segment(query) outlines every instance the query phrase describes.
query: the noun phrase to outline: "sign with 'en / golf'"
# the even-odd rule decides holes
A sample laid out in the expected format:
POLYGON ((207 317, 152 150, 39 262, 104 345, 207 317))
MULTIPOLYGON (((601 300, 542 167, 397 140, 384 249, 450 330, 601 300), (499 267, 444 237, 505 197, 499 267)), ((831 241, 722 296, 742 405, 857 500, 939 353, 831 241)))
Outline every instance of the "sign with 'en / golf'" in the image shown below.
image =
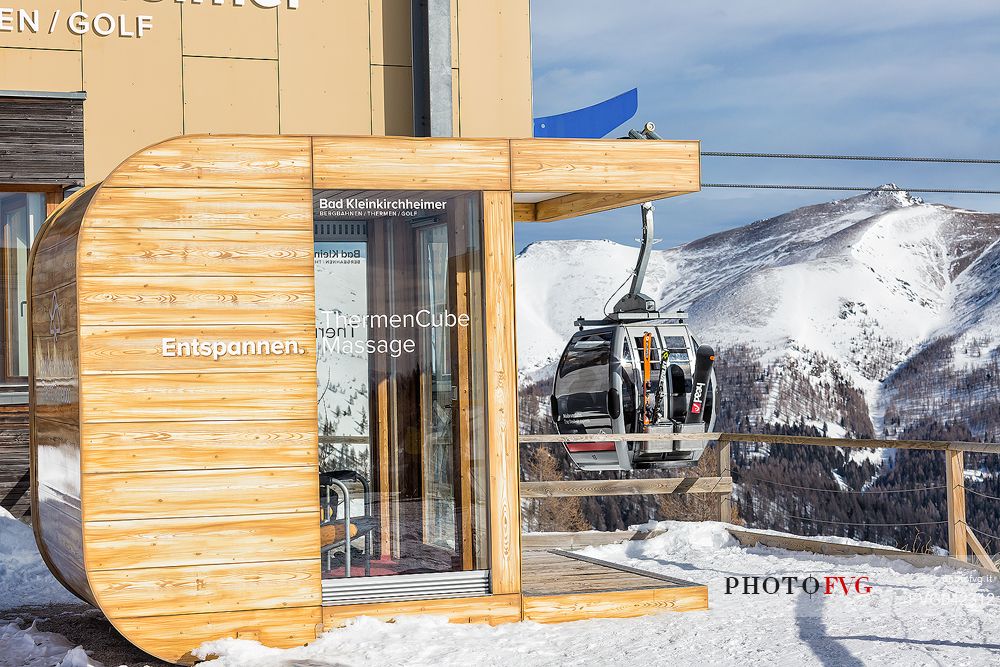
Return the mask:
MULTIPOLYGON (((0 7, 0 33, 51 34, 67 32, 79 36, 93 34, 102 37, 141 38, 154 29, 154 16, 146 14, 122 14, 113 10, 93 13, 34 7, 0 7)), ((253 7, 261 9, 275 9, 282 7, 292 10, 299 8, 299 0, 142 0, 147 3, 165 3, 213 6, 253 7)))

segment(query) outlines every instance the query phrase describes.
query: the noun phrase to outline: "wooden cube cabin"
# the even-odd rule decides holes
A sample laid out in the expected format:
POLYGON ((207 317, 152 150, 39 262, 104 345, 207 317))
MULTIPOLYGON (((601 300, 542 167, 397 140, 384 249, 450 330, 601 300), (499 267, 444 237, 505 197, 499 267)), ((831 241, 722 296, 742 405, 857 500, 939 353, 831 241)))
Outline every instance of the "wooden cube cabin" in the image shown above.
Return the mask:
POLYGON ((436 613, 463 622, 554 621, 707 607, 706 589, 555 552, 521 555, 519 521, 513 222, 554 220, 699 190, 699 146, 693 141, 561 140, 206 135, 171 139, 132 156, 103 181, 79 191, 51 216, 39 234, 30 261, 32 503, 37 543, 50 569, 74 594, 98 607, 131 643, 164 660, 189 664, 192 650, 206 640, 240 636, 278 647, 301 645, 352 617, 436 613))

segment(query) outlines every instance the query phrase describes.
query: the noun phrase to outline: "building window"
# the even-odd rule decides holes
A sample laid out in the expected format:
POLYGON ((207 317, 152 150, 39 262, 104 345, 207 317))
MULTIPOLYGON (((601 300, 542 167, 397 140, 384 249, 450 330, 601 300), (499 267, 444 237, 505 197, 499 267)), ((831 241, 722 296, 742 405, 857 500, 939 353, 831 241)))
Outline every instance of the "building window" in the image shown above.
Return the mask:
POLYGON ((28 366, 27 271, 29 250, 35 235, 45 218, 46 206, 44 193, 0 192, 0 279, 2 283, 2 328, 0 332, 0 348, 2 352, 2 366, 0 378, 0 402, 17 402, 26 401, 28 366))

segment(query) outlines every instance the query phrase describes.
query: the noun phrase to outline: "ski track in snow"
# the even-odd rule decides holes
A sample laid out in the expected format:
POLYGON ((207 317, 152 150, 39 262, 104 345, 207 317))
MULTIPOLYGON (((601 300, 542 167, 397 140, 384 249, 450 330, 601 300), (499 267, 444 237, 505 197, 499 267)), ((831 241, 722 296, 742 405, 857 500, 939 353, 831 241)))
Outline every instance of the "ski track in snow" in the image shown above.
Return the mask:
POLYGON ((271 667, 343 665, 484 666, 619 665, 819 665, 851 667, 857 665, 975 665, 994 663, 1000 658, 1000 630, 995 621, 1000 613, 1000 586, 971 580, 969 571, 940 567, 920 569, 896 560, 867 556, 837 558, 766 548, 741 548, 719 523, 666 522, 667 534, 648 540, 585 549, 580 553, 709 585, 709 612, 665 613, 633 619, 607 619, 548 625, 521 623, 492 627, 481 625, 451 625, 436 617, 399 618, 394 624, 364 618, 344 628, 329 632, 307 647, 282 651, 264 648, 254 642, 226 640, 203 645, 200 654, 220 656, 203 667, 271 667), (874 591, 867 595, 724 595, 726 576, 869 576, 874 591))

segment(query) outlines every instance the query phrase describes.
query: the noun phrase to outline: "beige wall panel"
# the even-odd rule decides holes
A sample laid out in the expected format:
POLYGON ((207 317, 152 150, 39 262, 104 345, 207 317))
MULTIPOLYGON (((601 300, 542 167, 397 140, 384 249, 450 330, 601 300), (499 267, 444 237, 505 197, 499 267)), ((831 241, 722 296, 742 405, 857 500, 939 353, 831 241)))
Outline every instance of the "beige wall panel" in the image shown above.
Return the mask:
POLYGON ((221 276, 309 276, 313 274, 312 230, 306 226, 293 230, 188 230, 117 228, 92 228, 82 232, 80 270, 83 274, 93 276, 138 275, 194 275, 199 274, 221 276))
MULTIPOLYGON (((82 232, 85 239, 97 228, 131 228, 177 230, 181 229, 214 230, 219 232, 256 230, 277 231, 293 235, 304 230, 312 230, 312 191, 304 189, 294 190, 270 190, 263 192, 252 190, 162 187, 158 188, 104 188, 94 205, 88 212, 86 229, 82 232)), ((151 160, 137 167, 133 173, 135 178, 146 179, 144 164, 154 164, 151 160)))
POLYGON ((187 134, 212 133, 278 134, 279 130, 278 89, 278 61, 268 60, 248 60, 184 56, 183 60, 184 72, 184 130, 187 134))
POLYGON ((230 516, 143 520, 87 521, 84 526, 87 549, 87 566, 90 571, 112 569, 183 566, 246 562, 249 553, 258 562, 315 558, 320 549, 319 509, 310 514, 266 514, 247 516, 230 516), (193 543, 199 545, 197 550, 192 548, 193 543))
POLYGON ((368 4, 367 0, 339 0, 335 2, 304 2, 298 10, 281 12, 278 23, 280 43, 280 132, 285 133, 316 134, 369 134, 371 130, 371 86, 368 31, 358 27, 368 26, 368 4))
POLYGON ((490 332, 486 354, 487 424, 490 465, 490 540, 492 589, 494 593, 518 593, 521 589, 520 562, 520 516, 518 435, 514 295, 514 245, 511 192, 484 192, 484 258, 483 273, 491 278, 486 281, 484 323, 485 330, 490 332))
MULTIPOLYGON (((4 3, 4 7, 14 8, 13 32, 0 32, 0 47, 15 47, 39 49, 51 49, 80 50, 81 46, 80 37, 71 33, 67 28, 66 20, 70 14, 81 9, 80 0, 32 0, 28 2, 4 3), (20 31, 19 9, 23 9, 30 15, 33 10, 38 10, 38 33, 20 31), (60 13, 60 19, 54 31, 50 35, 49 30, 53 15, 57 9, 60 13)), ((0 73, 4 70, 0 65, 0 73)))
POLYGON ((316 188, 483 190, 507 188, 509 171, 508 142, 500 140, 473 141, 442 138, 351 138, 315 137, 314 142, 314 182, 316 188))
POLYGON ((371 73, 372 134, 384 136, 413 136, 413 114, 411 69, 408 67, 372 65, 371 73))
POLYGON ((132 277, 84 277, 79 282, 80 325, 101 325, 123 321, 138 325, 153 324, 168 325, 201 324, 302 324, 314 322, 313 301, 313 278, 305 277, 218 278, 208 281, 201 277, 148 277, 139 279, 132 277))
POLYGON ((700 150, 698 141, 664 141, 648 142, 628 140, 544 139, 511 141, 511 171, 512 189, 517 192, 607 192, 618 193, 644 191, 652 193, 675 192, 693 192, 700 189, 700 150))
MULTIPOLYGON (((318 496, 318 480, 315 466, 284 468, 264 468, 240 470, 200 470, 86 474, 83 479, 83 492, 87 502, 87 521, 102 521, 210 516, 231 516, 255 514, 312 513, 316 508, 318 496)), ((254 560, 253 555, 247 554, 247 560, 254 560)))
POLYGON ((289 608, 306 606, 314 602, 315 592, 320 586, 320 564, 317 556, 310 561, 283 561, 226 565, 206 565, 91 572, 90 577, 91 586, 105 613, 112 617, 143 617, 218 612, 289 608))
POLYGON ((322 623, 321 607, 316 606, 296 608, 241 612, 167 616, 158 617, 154 623, 147 618, 122 618, 114 620, 115 628, 153 654, 165 659, 191 664, 193 660, 189 652, 206 641, 224 637, 240 637, 258 641, 267 646, 279 648, 289 648, 305 644, 315 639, 317 627, 322 623))
POLYGON ((85 375, 111 373, 120 374, 141 373, 199 373, 273 371, 279 368, 284 372, 307 373, 315 369, 315 331, 312 325, 286 325, 278 327, 243 325, 237 328, 230 325, 216 326, 156 327, 127 326, 85 327, 80 336, 80 352, 81 366, 85 375), (241 354, 218 356, 176 356, 163 356, 164 338, 190 343, 194 339, 238 344, 241 354), (244 343, 252 344, 259 352, 262 341, 269 344, 274 341, 295 341, 307 354, 268 355, 264 354, 242 354, 244 343))
POLYGON ((85 472, 128 472, 195 469, 222 469, 268 467, 273 464, 271 457, 275 451, 280 451, 282 464, 290 466, 316 466, 317 453, 316 420, 274 422, 262 421, 228 422, 148 422, 120 424, 88 425, 84 446, 87 452, 85 472))
POLYGON ((461 129, 460 85, 459 69, 453 67, 452 72, 452 128, 453 136, 462 136, 461 129))
POLYGON ((377 65, 395 65, 408 67, 412 65, 411 26, 411 0, 370 0, 371 63, 377 65))
POLYGON ((251 384, 244 373, 97 375, 84 376, 82 419, 84 423, 101 423, 121 421, 201 421, 218 420, 220 413, 233 420, 299 420, 316 416, 316 397, 315 372, 302 374, 279 371, 254 373, 251 384))
POLYGON ((457 19, 458 11, 458 0, 450 0, 451 10, 450 9, 451 23, 451 53, 452 51, 451 64, 452 68, 456 69, 460 67, 459 50, 460 52, 460 38, 457 19))
POLYGON ((9 90, 26 90, 52 92, 73 92, 83 90, 81 53, 77 51, 66 51, 8 48, 0 48, 0 89, 9 90))
MULTIPOLYGON (((180 5, 172 2, 143 3, 140 11, 153 17, 154 28, 141 38, 100 37, 89 33, 84 37, 84 87, 89 95, 84 105, 85 148, 85 174, 87 183, 103 179, 126 157, 154 143, 183 132, 183 107, 181 66, 180 5)), ((107 0, 83 0, 83 9, 92 15, 109 10, 107 0)))
MULTIPOLYGON (((184 56, 215 56, 220 57, 276 59, 278 55, 277 25, 278 9, 263 9, 248 1, 241 7, 228 3, 218 4, 182 4, 183 52, 184 56)), ((292 10, 290 14, 302 10, 292 10)), ((286 16, 283 10, 282 20, 286 16)))
MULTIPOLYGON (((104 183, 98 205, 103 198, 105 189, 114 187, 225 188, 311 188, 310 141, 309 137, 249 136, 220 135, 178 137, 150 147, 128 158, 104 183)), ((236 198, 253 201, 264 200, 265 206, 280 195, 239 192, 236 198)), ((167 193, 162 196, 169 202, 178 193, 167 193)), ((146 211, 132 211, 133 215, 145 215, 146 211)), ((184 201, 177 201, 176 206, 183 207, 184 201)), ((87 225, 92 225, 89 211, 87 225)), ((310 203, 308 215, 312 213, 310 203)))
POLYGON ((461 121, 462 137, 531 137, 533 132, 531 94, 530 29, 528 0, 458 0, 458 22, 461 104, 461 121))

